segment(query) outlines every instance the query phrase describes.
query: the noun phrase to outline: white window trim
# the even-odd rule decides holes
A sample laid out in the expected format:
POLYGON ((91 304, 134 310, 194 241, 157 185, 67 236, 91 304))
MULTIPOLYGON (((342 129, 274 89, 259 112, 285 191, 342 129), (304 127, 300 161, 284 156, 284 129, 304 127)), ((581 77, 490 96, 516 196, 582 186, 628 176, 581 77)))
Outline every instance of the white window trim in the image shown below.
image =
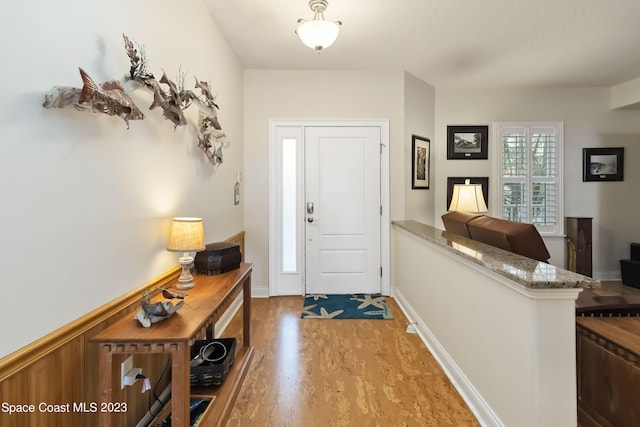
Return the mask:
POLYGON ((501 133, 501 129, 508 128, 553 127, 557 129, 560 137, 560 141, 558 149, 556 153, 557 180, 556 221, 556 228, 552 231, 544 231, 540 230, 540 234, 545 237, 559 236, 564 236, 564 200, 563 187, 564 189, 563 168, 564 136, 564 123, 559 121, 546 121, 542 122, 538 121, 497 121, 492 123, 492 130, 494 171, 493 175, 495 178, 491 187, 491 193, 497 196, 490 198, 490 210, 501 218, 503 210, 503 199, 502 195, 503 187, 502 172, 503 158, 502 141, 500 137, 501 133))

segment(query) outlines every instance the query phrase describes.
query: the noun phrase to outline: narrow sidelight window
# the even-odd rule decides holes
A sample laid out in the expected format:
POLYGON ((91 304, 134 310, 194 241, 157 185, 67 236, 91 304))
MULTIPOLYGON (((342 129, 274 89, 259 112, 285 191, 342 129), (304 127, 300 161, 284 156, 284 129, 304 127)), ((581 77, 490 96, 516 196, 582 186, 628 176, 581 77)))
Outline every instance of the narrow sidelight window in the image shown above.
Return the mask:
POLYGON ((296 147, 297 141, 294 139, 283 139, 282 144, 282 251, 282 273, 292 273, 297 271, 297 224, 296 220, 297 192, 296 147))

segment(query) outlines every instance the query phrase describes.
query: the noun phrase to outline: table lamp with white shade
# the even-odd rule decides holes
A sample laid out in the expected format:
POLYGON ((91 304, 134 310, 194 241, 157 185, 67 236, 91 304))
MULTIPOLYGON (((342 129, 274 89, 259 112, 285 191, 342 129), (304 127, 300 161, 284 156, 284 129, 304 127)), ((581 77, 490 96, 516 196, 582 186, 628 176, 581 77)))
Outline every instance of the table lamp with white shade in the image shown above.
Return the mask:
POLYGON ((484 213, 488 212, 483 193, 481 184, 471 184, 469 179, 466 179, 464 184, 454 184, 453 193, 450 205, 448 209, 450 211, 459 211, 471 213, 484 213))
POLYGON ((197 252, 205 249, 204 238, 204 230, 202 218, 184 217, 177 217, 172 220, 167 251, 183 252, 183 255, 179 258, 179 262, 182 267, 182 272, 177 285, 177 289, 191 289, 194 285, 193 278, 190 272, 194 259, 190 252, 197 252))

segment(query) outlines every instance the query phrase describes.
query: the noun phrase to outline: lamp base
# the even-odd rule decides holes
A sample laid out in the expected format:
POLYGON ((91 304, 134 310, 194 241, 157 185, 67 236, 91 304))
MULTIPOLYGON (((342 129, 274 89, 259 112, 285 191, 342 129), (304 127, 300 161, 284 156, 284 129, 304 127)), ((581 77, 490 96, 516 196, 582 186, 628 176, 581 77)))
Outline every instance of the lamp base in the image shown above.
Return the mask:
POLYGON ((177 284, 176 289, 181 290, 185 290, 193 288, 195 285, 192 279, 190 281, 184 282, 179 281, 178 286, 177 284))
POLYGON ((179 263, 182 267, 182 271, 181 275, 178 280, 177 289, 181 290, 190 289, 194 287, 193 277, 191 274, 190 270, 193 264, 194 258, 189 256, 184 256, 179 258, 179 263))

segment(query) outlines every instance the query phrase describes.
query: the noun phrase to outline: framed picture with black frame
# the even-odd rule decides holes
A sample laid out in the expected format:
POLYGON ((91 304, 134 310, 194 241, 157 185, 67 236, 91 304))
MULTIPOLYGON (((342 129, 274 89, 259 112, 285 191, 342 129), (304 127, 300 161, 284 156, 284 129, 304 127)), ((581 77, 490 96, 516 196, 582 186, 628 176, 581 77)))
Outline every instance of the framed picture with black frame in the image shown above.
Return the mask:
POLYGON ((615 148, 583 148, 583 182, 592 181, 624 181, 624 147, 617 147, 615 148))
POLYGON ((447 126, 447 159, 488 159, 488 126, 447 126))
POLYGON ((412 134, 412 189, 429 189, 430 165, 430 139, 412 134))
POLYGON ((466 179, 469 179, 470 184, 480 184, 482 188, 484 200, 487 207, 489 206, 488 196, 489 194, 489 177, 447 177, 447 200, 446 209, 448 210, 452 200, 454 185, 457 184, 464 184, 466 179))

